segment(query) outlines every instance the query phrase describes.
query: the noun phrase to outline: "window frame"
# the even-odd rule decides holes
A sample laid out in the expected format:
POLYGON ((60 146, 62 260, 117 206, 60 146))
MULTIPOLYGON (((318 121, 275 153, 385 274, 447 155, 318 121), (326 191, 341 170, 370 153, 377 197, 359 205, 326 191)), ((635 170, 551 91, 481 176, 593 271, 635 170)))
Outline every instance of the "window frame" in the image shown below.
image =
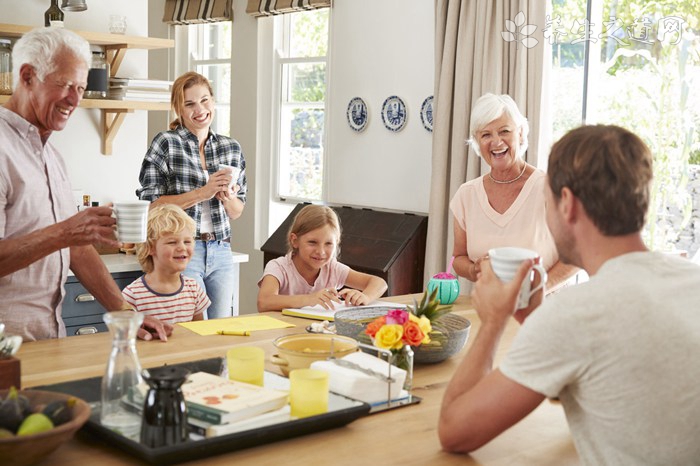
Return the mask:
POLYGON ((273 71, 271 92, 272 98, 272 160, 271 173, 272 177, 271 190, 272 200, 276 202, 295 205, 301 202, 324 202, 327 198, 327 156, 326 151, 328 135, 328 90, 330 86, 330 59, 331 49, 330 45, 332 14, 332 9, 328 9, 327 44, 326 56, 304 57, 285 57, 291 47, 291 23, 294 13, 274 16, 273 62, 272 67, 273 71), (280 191, 282 171, 282 111, 287 108, 320 108, 324 110, 323 133, 321 137, 323 165, 321 175, 321 194, 320 199, 315 199, 293 196, 283 196, 280 191), (285 93, 285 66, 306 63, 325 63, 325 89, 323 103, 301 102, 288 103, 283 101, 285 93))

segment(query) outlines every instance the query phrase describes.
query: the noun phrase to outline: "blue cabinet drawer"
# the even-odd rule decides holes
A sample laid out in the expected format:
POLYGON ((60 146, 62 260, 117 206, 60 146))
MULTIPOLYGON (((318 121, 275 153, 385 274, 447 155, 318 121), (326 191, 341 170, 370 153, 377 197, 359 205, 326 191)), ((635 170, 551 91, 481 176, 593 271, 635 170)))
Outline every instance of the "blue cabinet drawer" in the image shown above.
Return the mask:
MULTIPOLYGON (((66 294, 63 303, 62 315, 68 336, 108 331, 103 321, 102 316, 106 311, 102 306, 86 289, 78 280, 75 276, 68 278, 65 286, 66 294)), ((139 271, 132 272, 122 272, 111 274, 121 290, 131 283, 137 278, 143 274, 139 271)))

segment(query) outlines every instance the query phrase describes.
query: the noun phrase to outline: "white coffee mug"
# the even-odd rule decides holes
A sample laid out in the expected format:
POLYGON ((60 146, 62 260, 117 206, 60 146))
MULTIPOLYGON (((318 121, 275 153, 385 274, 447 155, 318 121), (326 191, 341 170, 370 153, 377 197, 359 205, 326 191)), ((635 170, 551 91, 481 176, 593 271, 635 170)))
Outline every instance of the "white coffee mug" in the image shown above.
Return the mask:
POLYGON ((241 168, 239 167, 234 167, 230 165, 220 164, 219 165, 219 170, 225 169, 230 171, 232 175, 232 179, 230 183, 229 182, 229 187, 233 187, 237 182, 241 172, 241 168))
MULTIPOLYGON (((491 265, 496 275, 504 282, 508 282, 512 281, 521 265, 524 260, 533 260, 540 256, 535 251, 523 248, 515 247, 502 247, 490 249, 488 253, 491 265)), ((521 309, 527 307, 532 296, 543 287, 547 279, 546 269, 537 263, 532 266, 528 277, 523 280, 520 292, 518 296, 517 309, 521 309), (533 272, 539 273, 541 279, 539 284, 534 289, 532 286, 533 272)))
POLYGON ((129 201, 115 202, 113 209, 117 222, 117 236, 119 240, 124 243, 138 243, 145 242, 147 238, 147 221, 150 202, 143 200, 133 200, 129 201))

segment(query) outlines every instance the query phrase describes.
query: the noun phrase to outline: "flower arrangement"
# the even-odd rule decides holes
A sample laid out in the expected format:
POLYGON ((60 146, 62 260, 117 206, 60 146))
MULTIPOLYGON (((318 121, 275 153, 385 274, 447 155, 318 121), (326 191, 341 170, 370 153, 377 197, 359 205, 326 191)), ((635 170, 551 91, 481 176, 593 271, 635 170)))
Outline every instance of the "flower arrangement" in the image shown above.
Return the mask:
POLYGON ((430 338, 429 334, 432 329, 430 320, 425 316, 419 317, 403 309, 389 310, 387 314, 376 319, 367 325, 365 333, 371 337, 375 346, 379 348, 391 350, 400 350, 404 345, 417 346, 423 343, 430 343, 430 338))
POLYGON ((402 350, 405 346, 416 347, 425 344, 440 344, 444 333, 440 324, 439 319, 451 310, 451 305, 441 305, 437 297, 438 290, 436 289, 431 292, 425 292, 420 302, 406 308, 389 310, 386 315, 381 316, 368 323, 364 333, 370 337, 374 346, 391 351, 395 356, 399 356, 396 360, 396 365, 405 369, 406 359, 402 350))

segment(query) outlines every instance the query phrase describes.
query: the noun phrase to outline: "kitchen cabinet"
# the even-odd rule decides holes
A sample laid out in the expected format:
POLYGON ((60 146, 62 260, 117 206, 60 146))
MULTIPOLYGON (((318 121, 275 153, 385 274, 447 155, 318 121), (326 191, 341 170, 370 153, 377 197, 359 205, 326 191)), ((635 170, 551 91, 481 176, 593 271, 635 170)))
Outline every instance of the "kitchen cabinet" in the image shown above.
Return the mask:
MULTIPOLYGON (((67 336, 89 334, 107 331, 108 330, 103 320, 103 314, 107 311, 102 306, 84 287, 75 276, 69 276, 65 285, 66 294, 64 298, 62 310, 62 315, 66 329, 67 336)), ((114 279, 121 290, 143 274, 139 269, 138 271, 134 271, 111 273, 114 279)))
MULTIPOLYGON (((113 141, 127 114, 137 110, 169 111, 170 103, 162 102, 133 101, 98 99, 83 99, 80 104, 81 108, 101 109, 101 152, 105 155, 111 155, 113 141)), ((78 30, 73 31, 84 38, 93 45, 98 45, 104 48, 107 60, 110 65, 110 73, 112 77, 116 75, 128 49, 161 49, 174 47, 174 40, 169 39, 122 35, 78 30)), ((0 37, 17 39, 36 27, 29 26, 0 23, 0 37)), ((5 103, 10 96, 0 95, 0 105, 5 103)))

